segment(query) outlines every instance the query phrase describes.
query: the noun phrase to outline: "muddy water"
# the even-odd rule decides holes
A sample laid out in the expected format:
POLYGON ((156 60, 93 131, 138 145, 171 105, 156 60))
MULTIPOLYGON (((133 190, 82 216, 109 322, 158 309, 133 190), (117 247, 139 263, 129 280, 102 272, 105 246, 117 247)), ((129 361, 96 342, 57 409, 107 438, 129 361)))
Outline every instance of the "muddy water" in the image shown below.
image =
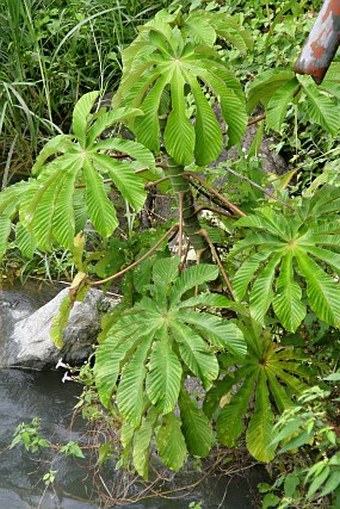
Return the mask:
MULTIPOLYGON (((61 383, 62 374, 55 372, 28 372, 26 371, 12 370, 0 370, 0 508, 18 509, 93 509, 99 507, 92 492, 92 485, 86 461, 76 459, 52 458, 52 468, 58 471, 56 478, 56 493, 48 489, 44 494, 44 485, 41 479, 43 473, 49 469, 49 465, 38 461, 36 456, 26 452, 21 448, 8 449, 15 427, 21 422, 29 422, 34 416, 40 416, 43 424, 43 435, 52 438, 55 443, 80 439, 84 424, 77 422, 70 433, 69 429, 70 417, 81 388, 75 383, 61 383)), ((214 478, 209 478, 193 493, 191 498, 184 500, 151 500, 126 507, 133 509, 187 509, 191 500, 201 500, 203 509, 250 509, 254 507, 253 496, 255 492, 256 483, 260 482, 262 474, 255 470, 247 473, 245 477, 226 478, 218 481, 214 478)))

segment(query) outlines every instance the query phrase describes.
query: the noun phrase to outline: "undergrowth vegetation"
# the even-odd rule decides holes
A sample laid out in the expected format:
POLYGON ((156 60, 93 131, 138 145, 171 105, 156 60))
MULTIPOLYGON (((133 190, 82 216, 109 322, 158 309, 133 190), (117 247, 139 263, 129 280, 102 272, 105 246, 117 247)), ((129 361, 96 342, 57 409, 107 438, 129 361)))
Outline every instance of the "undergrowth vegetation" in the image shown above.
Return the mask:
MULTIPOLYGON (((270 465, 276 476, 273 486, 262 485, 263 507, 336 507, 340 500, 338 415, 340 292, 339 216, 340 192, 338 175, 340 63, 336 57, 320 87, 310 77, 294 75, 292 67, 321 2, 204 2, 156 2, 145 9, 142 2, 117 2, 113 7, 103 0, 92 2, 4 2, 1 18, 5 64, 2 69, 0 135, 3 165, 0 199, 0 254, 5 271, 25 257, 39 276, 42 256, 47 276, 60 278, 60 262, 73 278, 71 288, 52 324, 51 336, 56 346, 63 348, 63 331, 73 306, 94 285, 107 290, 118 281, 123 301, 104 317, 93 358, 77 377, 85 386, 79 405, 85 417, 109 436, 113 426, 120 439, 119 445, 109 442, 98 445, 100 465, 113 455, 117 465, 148 479, 154 457, 173 472, 181 469, 189 457, 203 460, 224 447, 238 449, 243 443, 254 460, 270 465), (264 147, 280 156, 283 171, 277 171, 278 160, 265 172, 264 147), (166 206, 157 208, 159 194, 166 206), (298 460, 292 459, 291 452, 298 452, 298 460), (21 22, 25 30, 15 31, 21 22)), ((25 435, 24 447, 31 447, 30 438, 25 435)), ((20 442, 19 429, 14 445, 20 442)))
POLYGON ((0 132, 1 142, 0 163, 3 171, 3 187, 13 180, 29 175, 32 164, 37 154, 47 139, 62 130, 68 131, 71 123, 70 110, 81 95, 90 90, 100 90, 102 100, 117 87, 121 73, 120 52, 134 38, 138 25, 170 2, 165 0, 156 0, 148 6, 141 0, 112 3, 102 0, 90 2, 84 0, 58 1, 51 0, 21 1, 1 0, 0 28, 2 35, 0 43, 1 66, 0 75, 0 132))

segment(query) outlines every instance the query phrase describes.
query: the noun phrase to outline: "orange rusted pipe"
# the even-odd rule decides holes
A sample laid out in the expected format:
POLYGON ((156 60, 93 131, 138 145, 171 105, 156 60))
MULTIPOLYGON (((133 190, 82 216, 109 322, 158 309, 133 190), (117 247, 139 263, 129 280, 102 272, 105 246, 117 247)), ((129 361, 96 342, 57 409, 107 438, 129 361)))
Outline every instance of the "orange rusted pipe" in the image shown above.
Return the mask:
POLYGON ((332 61, 340 43, 340 0, 325 0, 322 8, 319 14, 302 51, 294 67, 295 72, 302 74, 307 74, 311 75, 317 84, 321 83, 332 61))

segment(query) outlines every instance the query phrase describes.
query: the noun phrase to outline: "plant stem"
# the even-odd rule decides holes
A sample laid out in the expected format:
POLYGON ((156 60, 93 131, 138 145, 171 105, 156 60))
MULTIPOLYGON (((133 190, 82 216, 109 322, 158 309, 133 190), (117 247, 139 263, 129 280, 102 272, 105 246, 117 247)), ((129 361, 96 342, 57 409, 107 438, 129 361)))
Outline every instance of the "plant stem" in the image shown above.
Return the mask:
POLYGON ((173 189, 178 196, 181 192, 183 223, 184 233, 189 237, 191 244, 197 255, 198 260, 208 263, 212 263, 212 257, 207 239, 202 234, 202 228, 195 208, 194 201, 190 185, 184 174, 184 167, 178 164, 171 158, 168 159, 168 167, 166 171, 170 177, 173 189))
POLYGON ((183 198, 184 193, 180 192, 179 194, 178 192, 179 206, 179 221, 178 242, 178 254, 180 261, 182 257, 182 250, 183 230, 183 198))
POLYGON ((210 247, 213 256, 220 270, 222 276, 225 282, 228 289, 229 293, 233 300, 235 300, 235 298, 233 292, 231 283, 228 277, 221 260, 219 255, 208 234, 205 230, 202 233, 206 239, 210 247))
POLYGON ((285 207, 294 210, 290 205, 279 198, 262 186, 258 184, 252 180, 248 177, 239 173, 232 169, 227 167, 224 167, 226 171, 249 183, 251 185, 265 194, 272 199, 278 202, 285 207))
POLYGON ((250 119, 248 122, 248 127, 257 123, 266 118, 266 114, 264 113, 262 113, 255 117, 250 119))
POLYGON ((209 205, 202 204, 197 207, 196 208, 196 212, 198 213, 204 210, 208 210, 217 214, 222 215, 226 217, 234 219, 234 216, 227 211, 219 209, 218 208, 209 206, 209 205))
POLYGON ((246 214, 242 211, 235 205, 228 200, 222 195, 214 188, 205 182, 200 176, 193 172, 187 171, 182 173, 184 177, 187 177, 192 178, 196 180, 211 193, 213 194, 223 203, 231 210, 237 214, 242 217, 246 216, 246 214))
POLYGON ((206 198, 210 202, 216 203, 215 204, 219 207, 224 210, 225 213, 230 217, 235 219, 235 216, 230 213, 227 206, 219 200, 216 196, 209 193, 200 185, 196 182, 192 180, 191 184, 197 191, 200 194, 206 198))
POLYGON ((175 224, 153 245, 146 253, 134 262, 127 267, 116 273, 104 279, 97 281, 88 281, 91 286, 95 286, 103 284, 109 281, 112 281, 123 275, 127 272, 135 267, 155 252, 160 245, 175 232, 177 232, 179 228, 179 224, 175 224))

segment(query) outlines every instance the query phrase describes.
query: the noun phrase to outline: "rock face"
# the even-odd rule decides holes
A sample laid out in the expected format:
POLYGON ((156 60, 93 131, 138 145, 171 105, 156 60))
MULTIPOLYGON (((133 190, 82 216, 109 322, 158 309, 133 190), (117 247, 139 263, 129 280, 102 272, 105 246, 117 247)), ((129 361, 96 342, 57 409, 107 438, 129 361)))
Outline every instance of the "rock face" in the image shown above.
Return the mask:
POLYGON ((107 310, 115 306, 119 301, 110 299, 99 290, 91 289, 86 296, 83 302, 75 302, 68 324, 63 335, 64 345, 61 350, 53 345, 50 338, 50 328, 54 317, 57 313, 63 298, 67 295, 68 289, 64 289, 49 302, 41 307, 29 316, 15 323, 11 333, 3 346, 1 365, 8 367, 14 366, 21 367, 28 367, 34 369, 42 369, 52 367, 57 363, 58 359, 62 357, 64 361, 73 364, 80 363, 86 359, 91 352, 93 344, 100 329, 100 321, 101 311, 107 310))

